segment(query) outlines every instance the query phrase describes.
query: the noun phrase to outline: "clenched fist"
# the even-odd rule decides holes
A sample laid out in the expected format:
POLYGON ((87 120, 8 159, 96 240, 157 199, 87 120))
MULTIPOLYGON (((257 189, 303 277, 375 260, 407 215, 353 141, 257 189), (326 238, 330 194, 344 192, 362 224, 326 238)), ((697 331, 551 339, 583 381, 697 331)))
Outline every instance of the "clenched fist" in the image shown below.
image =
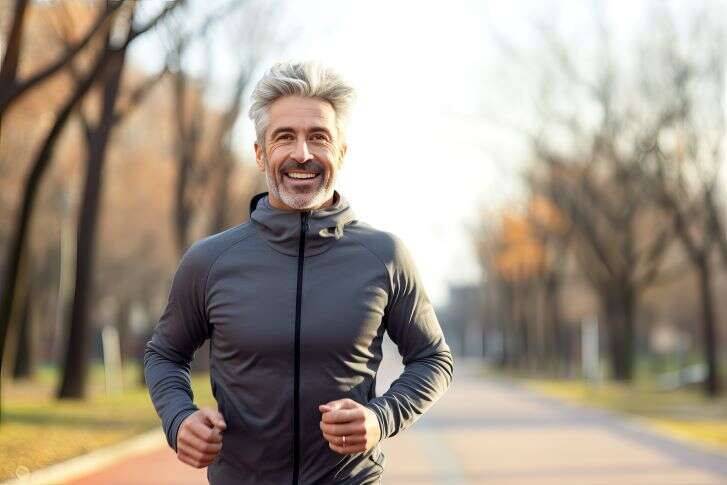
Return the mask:
POLYGON ((202 408, 185 418, 180 427, 177 436, 177 456, 180 461, 196 468, 203 468, 212 463, 222 447, 222 433, 226 428, 226 424, 221 413, 211 408, 202 408))
POLYGON ((342 454, 352 454, 366 451, 375 446, 380 440, 381 432, 378 420, 374 412, 368 408, 351 399, 340 399, 319 406, 319 410, 323 413, 320 425, 324 438, 328 441, 331 449, 342 454))

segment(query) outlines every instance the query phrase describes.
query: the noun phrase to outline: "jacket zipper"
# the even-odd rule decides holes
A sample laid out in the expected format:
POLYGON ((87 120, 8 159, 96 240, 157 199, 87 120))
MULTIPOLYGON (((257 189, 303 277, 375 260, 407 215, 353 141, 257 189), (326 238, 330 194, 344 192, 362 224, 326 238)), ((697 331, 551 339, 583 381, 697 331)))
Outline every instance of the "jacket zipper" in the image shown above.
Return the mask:
POLYGON ((300 360, 300 336, 301 316, 302 284, 305 244, 305 238, 308 227, 308 212, 301 212, 301 223, 299 243, 298 261, 295 327, 294 371, 294 413, 293 420, 294 432, 293 455, 293 485, 297 485, 299 477, 300 457, 300 423, 299 400, 300 360))

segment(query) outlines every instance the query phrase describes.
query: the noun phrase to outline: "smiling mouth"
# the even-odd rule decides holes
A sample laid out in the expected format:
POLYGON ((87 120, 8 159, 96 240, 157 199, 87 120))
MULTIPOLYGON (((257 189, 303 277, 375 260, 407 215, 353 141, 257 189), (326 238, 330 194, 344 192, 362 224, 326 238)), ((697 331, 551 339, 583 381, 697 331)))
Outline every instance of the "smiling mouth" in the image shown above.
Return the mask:
POLYGON ((320 173, 310 172, 299 172, 288 172, 284 174, 285 177, 294 180, 310 180, 314 179, 320 175, 320 173))

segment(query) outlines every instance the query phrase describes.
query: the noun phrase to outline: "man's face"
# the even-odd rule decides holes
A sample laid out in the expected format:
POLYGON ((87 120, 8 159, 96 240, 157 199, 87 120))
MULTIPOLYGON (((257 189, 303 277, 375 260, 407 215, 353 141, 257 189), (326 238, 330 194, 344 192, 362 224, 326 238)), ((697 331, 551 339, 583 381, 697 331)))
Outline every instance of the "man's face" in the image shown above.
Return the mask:
POLYGON ((319 99, 293 96, 285 96, 276 100, 269 108, 269 121, 265 136, 265 147, 255 144, 256 156, 258 167, 265 172, 271 206, 286 210, 308 210, 326 207, 331 204, 337 172, 340 168, 347 149, 346 144, 340 140, 336 124, 336 114, 330 103, 319 99))

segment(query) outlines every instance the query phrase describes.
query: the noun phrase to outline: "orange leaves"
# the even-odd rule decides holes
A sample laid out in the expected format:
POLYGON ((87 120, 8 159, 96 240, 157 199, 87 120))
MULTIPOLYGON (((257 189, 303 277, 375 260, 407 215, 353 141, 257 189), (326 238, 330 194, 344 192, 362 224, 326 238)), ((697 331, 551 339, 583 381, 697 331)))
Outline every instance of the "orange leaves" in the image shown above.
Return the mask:
POLYGON ((512 282, 525 280, 540 274, 547 263, 546 238, 550 236, 562 234, 565 230, 567 225, 565 220, 555 206, 547 198, 536 196, 531 199, 529 206, 523 214, 510 210, 504 212, 501 219, 501 226, 496 243, 495 264, 497 269, 503 278, 512 282))
POLYGON ((551 234, 561 234, 567 230, 567 222, 563 215, 551 201, 547 198, 536 194, 531 199, 529 210, 529 218, 538 227, 541 232, 545 232, 551 234))
POLYGON ((511 281, 517 281, 530 278, 539 270, 543 261, 543 250, 542 246, 535 236, 532 226, 525 216, 510 212, 502 215, 502 225, 496 257, 496 266, 498 270, 505 279, 511 281))

